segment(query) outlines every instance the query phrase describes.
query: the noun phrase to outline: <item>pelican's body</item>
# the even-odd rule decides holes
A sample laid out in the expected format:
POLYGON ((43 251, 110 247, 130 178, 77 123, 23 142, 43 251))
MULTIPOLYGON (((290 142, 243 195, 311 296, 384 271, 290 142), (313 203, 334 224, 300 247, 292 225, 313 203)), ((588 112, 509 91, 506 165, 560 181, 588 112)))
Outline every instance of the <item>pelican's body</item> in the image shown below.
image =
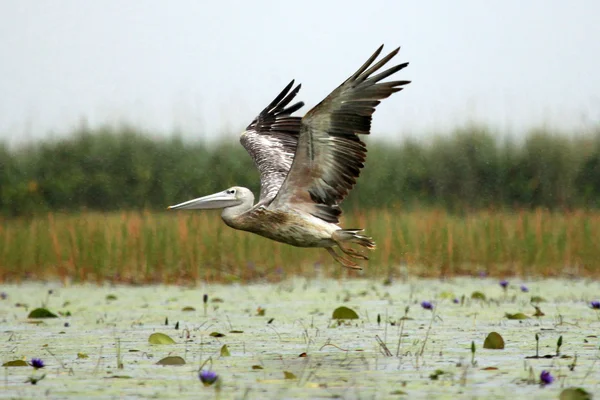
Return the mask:
POLYGON ((334 232, 341 229, 338 225, 324 221, 309 214, 298 212, 293 209, 281 210, 268 208, 259 206, 249 211, 239 215, 230 215, 224 210, 222 217, 225 223, 232 228, 255 233, 273 240, 299 247, 333 247, 335 243, 332 238, 334 232))
POLYGON ((339 205, 355 183, 366 158, 366 146, 357 135, 370 133, 371 116, 381 100, 400 90, 408 81, 379 82, 405 67, 408 63, 397 65, 375 75, 378 70, 397 54, 398 48, 371 67, 381 51, 382 45, 361 68, 302 118, 291 115, 304 105, 299 102, 288 107, 300 89, 300 84, 292 90, 293 81, 267 106, 242 134, 240 140, 253 159, 261 174, 261 194, 258 202, 254 205, 254 194, 244 187, 233 187, 222 192, 192 200, 170 207, 172 209, 207 209, 222 208, 222 218, 227 225, 235 229, 251 232, 276 241, 300 247, 323 247, 339 262, 347 267, 360 268, 357 264, 335 252, 334 246, 352 258, 367 259, 364 255, 348 247, 347 244, 357 244, 372 250, 376 244, 369 238, 360 234, 361 229, 343 229, 338 225, 341 212, 339 205))

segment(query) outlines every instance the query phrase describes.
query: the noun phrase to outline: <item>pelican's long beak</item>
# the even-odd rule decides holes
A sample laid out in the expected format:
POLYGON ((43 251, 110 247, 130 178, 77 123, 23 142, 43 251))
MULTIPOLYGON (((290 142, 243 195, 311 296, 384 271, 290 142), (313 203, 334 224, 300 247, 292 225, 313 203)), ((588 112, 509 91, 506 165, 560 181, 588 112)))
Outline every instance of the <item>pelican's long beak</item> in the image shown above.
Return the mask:
POLYGON ((218 193, 191 200, 175 205, 167 207, 170 209, 217 209, 229 207, 239 204, 239 200, 235 198, 235 194, 228 194, 226 190, 218 193))

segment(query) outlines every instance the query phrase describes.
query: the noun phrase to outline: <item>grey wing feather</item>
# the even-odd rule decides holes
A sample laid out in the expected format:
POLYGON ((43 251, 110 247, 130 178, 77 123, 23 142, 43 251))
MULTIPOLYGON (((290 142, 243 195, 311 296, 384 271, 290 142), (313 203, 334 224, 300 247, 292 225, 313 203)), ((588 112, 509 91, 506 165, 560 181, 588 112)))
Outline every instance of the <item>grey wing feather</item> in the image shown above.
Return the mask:
POLYGON ((382 50, 382 45, 356 72, 326 98, 303 117, 299 140, 292 166, 271 207, 278 207, 287 204, 329 222, 338 223, 341 212, 339 205, 354 185, 366 158, 366 146, 360 139, 358 135, 370 133, 372 115, 380 101, 401 90, 409 81, 379 82, 406 67, 408 63, 397 65, 377 74, 373 75, 398 53, 398 48, 371 66, 382 50))
POLYGON ((253 159, 260 173, 261 185, 260 198, 258 204, 264 205, 269 203, 274 198, 285 179, 291 167, 296 149, 301 125, 301 118, 290 115, 303 106, 304 102, 298 102, 288 107, 286 106, 294 99, 301 87, 300 83, 293 89, 294 81, 292 80, 283 90, 252 122, 241 135, 240 142, 253 159))

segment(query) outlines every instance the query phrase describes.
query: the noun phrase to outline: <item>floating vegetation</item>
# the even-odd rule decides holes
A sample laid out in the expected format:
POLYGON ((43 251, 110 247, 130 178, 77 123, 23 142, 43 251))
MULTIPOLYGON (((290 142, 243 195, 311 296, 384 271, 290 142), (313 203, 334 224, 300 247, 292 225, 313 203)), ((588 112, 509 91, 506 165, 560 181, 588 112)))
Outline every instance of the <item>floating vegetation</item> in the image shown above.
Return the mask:
POLYGON ((176 342, 169 336, 165 334, 161 333, 154 333, 149 336, 148 341, 150 344, 157 345, 164 345, 175 344, 176 342))
POLYGON ((544 386, 553 383, 555 379, 551 372, 546 370, 543 370, 540 375, 540 384, 544 386))
POLYGON ((523 313, 522 313, 518 312, 520 313, 515 313, 513 314, 509 313, 505 313, 505 317, 510 320, 522 320, 529 319, 529 317, 523 313))
MULTIPOLYGON (((529 307, 530 295, 522 293, 514 277, 505 297, 496 278, 455 278, 446 280, 394 279, 393 284, 385 287, 381 280, 347 279, 336 280, 295 278, 284 282, 237 285, 206 284, 210 317, 202 317, 202 290, 178 286, 79 286, 71 284, 56 290, 48 304, 64 304, 68 298, 73 306, 69 329, 64 328, 64 320, 46 319, 43 326, 32 326, 17 303, 43 304, 48 292, 43 283, 24 283, 2 287, 15 301, 0 301, 2 324, 0 339, 6 351, 0 355, 3 368, 2 395, 9 398, 36 397, 30 378, 43 389, 68 400, 85 396, 113 398, 126 393, 145 398, 174 394, 180 399, 249 397, 274 398, 339 398, 358 391, 367 398, 438 398, 487 397, 558 398, 565 388, 573 388, 562 396, 593 393, 600 382, 598 355, 598 321, 590 303, 600 292, 600 283, 590 280, 535 280, 535 293, 548 299, 543 308, 549 316, 515 322, 504 319, 504 313, 529 307), (333 319, 333 312, 343 303, 359 319, 333 319), (33 358, 42 358, 46 366, 37 372, 29 365, 33 358), (486 301, 471 300, 471 292, 490 293, 486 301), (554 380, 548 384, 542 380, 541 371, 548 371, 554 380), (258 305, 270 313, 266 317, 255 316, 258 305), (169 345, 152 345, 151 337, 160 338, 169 345), (210 300, 220 297, 227 299, 216 308, 210 300), (194 305, 197 312, 181 312, 185 305, 194 305), (116 293, 118 301, 106 301, 107 294, 116 293), (489 345, 501 331, 501 344, 489 345), (461 307, 453 304, 453 299, 464 297, 461 307), (349 295, 350 303, 340 302, 349 295), (433 307, 422 307, 423 300, 433 307), (41 382, 41 372, 48 372, 41 382), (538 359, 525 358, 536 354, 538 359)), ((354 273, 341 269, 340 274, 354 273)))
POLYGON ((29 313, 28 318, 35 319, 58 318, 58 316, 47 309, 45 308, 36 308, 29 313))
POLYGON ((156 363, 157 365, 172 366, 176 366, 185 365, 186 363, 184 359, 182 357, 178 356, 169 356, 164 358, 163 358, 156 363))
POLYGON ((220 356, 223 357, 230 357, 231 355, 228 347, 226 344, 222 346, 220 350, 220 356))
POLYGON ((13 361, 9 361, 2 364, 3 367, 27 367, 30 365, 24 360, 11 360, 13 361))
POLYGON ((345 320, 358 319, 359 317, 357 313, 353 310, 349 308, 344 306, 340 306, 334 310, 332 315, 332 319, 337 320, 345 320))
POLYGON ((496 332, 493 332, 489 333, 484 341, 483 348, 488 349, 504 349, 505 345, 503 337, 498 333, 496 332))
POLYGON ((291 379, 289 380, 297 379, 297 376, 291 372, 287 371, 283 371, 284 377, 284 379, 291 379))
POLYGON ((485 294, 479 291, 473 291, 471 295, 471 299, 475 300, 479 300, 484 301, 486 300, 486 298, 485 294))
POLYGON ((199 377, 200 381, 205 385, 203 386, 210 386, 214 384, 219 378, 219 377, 216 372, 209 370, 203 370, 199 372, 199 377))
POLYGON ((588 392, 585 389, 581 388, 570 387, 565 389, 560 393, 559 400, 592 400, 593 396, 588 392))

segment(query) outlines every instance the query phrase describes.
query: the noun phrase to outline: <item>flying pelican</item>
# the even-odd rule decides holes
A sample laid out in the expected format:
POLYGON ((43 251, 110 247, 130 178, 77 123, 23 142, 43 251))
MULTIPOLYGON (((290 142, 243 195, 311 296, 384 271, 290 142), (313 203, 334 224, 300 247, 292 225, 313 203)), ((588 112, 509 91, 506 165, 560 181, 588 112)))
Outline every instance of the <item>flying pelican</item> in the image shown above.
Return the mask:
POLYGON ((338 224, 341 213, 340 204, 354 185, 366 158, 367 147, 358 136, 370 134, 372 115, 380 101, 401 90, 411 81, 381 81, 406 67, 408 63, 399 64, 374 75, 399 52, 399 47, 373 65, 383 48, 383 44, 356 72, 302 118, 291 115, 305 104, 301 102, 288 106, 300 90, 300 84, 293 88, 293 79, 282 91, 250 124, 241 135, 240 142, 253 159, 260 173, 261 188, 259 201, 254 205, 254 195, 248 188, 234 186, 221 192, 170 206, 169 209, 222 209, 222 219, 229 227, 254 233, 276 241, 300 247, 324 247, 336 261, 349 268, 360 269, 359 265, 335 251, 334 246, 353 259, 368 260, 365 255, 347 246, 353 243, 373 250, 376 243, 369 237, 361 235, 362 229, 342 229, 338 224))

